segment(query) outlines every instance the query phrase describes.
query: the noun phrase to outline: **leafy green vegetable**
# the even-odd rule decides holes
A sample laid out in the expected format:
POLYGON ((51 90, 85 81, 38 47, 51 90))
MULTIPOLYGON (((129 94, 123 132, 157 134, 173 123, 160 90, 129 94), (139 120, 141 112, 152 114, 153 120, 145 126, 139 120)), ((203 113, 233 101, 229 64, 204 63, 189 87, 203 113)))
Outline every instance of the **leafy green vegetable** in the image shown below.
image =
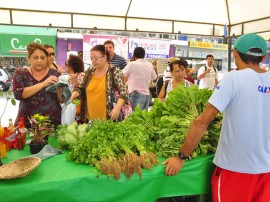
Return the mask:
POLYGON ((87 134, 87 132, 89 129, 89 128, 88 124, 82 124, 78 125, 77 122, 74 122, 70 125, 64 125, 66 126, 59 125, 57 128, 56 133, 58 137, 58 139, 57 140, 61 148, 66 149, 67 149, 72 145, 76 144, 79 140, 84 138, 87 134))
POLYGON ((76 106, 80 104, 80 99, 75 99, 71 102, 76 105, 76 106))
MULTIPOLYGON (((77 125, 76 123, 57 129, 58 138, 58 142, 70 148, 67 158, 78 163, 88 164, 96 167, 103 173, 109 176, 114 176, 115 179, 119 179, 122 171, 128 179, 134 173, 138 173, 141 177, 142 173, 141 168, 146 168, 150 169, 158 163, 156 155, 160 157, 168 157, 176 155, 186 136, 192 121, 203 111, 212 92, 208 90, 201 90, 195 85, 188 88, 181 86, 174 90, 169 92, 169 97, 165 102, 161 102, 156 99, 151 111, 140 110, 139 106, 136 107, 133 113, 122 122, 102 121, 93 121, 89 124, 77 125)), ((199 155, 203 155, 215 152, 216 147, 219 136, 222 117, 220 113, 210 124, 208 130, 199 145, 191 155, 194 158, 199 155)))

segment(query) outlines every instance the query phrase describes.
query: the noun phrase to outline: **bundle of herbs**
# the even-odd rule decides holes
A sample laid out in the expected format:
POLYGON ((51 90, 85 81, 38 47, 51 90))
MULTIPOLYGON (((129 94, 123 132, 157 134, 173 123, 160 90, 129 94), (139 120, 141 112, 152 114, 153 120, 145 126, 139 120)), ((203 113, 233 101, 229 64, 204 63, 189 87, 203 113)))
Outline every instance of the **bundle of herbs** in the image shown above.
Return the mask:
POLYGON ((78 163, 88 164, 92 166, 96 166, 100 171, 100 172, 109 176, 113 176, 116 180, 120 178, 121 173, 124 173, 127 178, 130 178, 134 173, 138 173, 142 178, 142 167, 150 169, 155 165, 157 165, 158 161, 157 157, 151 152, 147 152, 153 150, 151 139, 146 131, 147 129, 142 125, 132 124, 128 124, 124 122, 118 123, 110 121, 95 121, 91 123, 91 128, 84 137, 84 138, 71 146, 67 158, 78 163), (148 162, 147 166, 144 165, 148 162))

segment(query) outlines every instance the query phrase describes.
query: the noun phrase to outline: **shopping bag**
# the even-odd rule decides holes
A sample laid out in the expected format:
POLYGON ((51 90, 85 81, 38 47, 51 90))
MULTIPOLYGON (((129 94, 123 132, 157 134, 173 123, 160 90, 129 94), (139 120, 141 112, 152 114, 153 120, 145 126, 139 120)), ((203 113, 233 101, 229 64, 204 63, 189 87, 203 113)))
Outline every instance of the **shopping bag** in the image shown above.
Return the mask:
MULTIPOLYGON (((127 103, 129 104, 124 104, 121 109, 120 112, 118 119, 118 121, 122 121, 123 120, 127 117, 132 113, 132 108, 130 102, 127 103)), ((120 95, 118 91, 114 88, 112 90, 112 98, 113 106, 115 106, 120 95)))
POLYGON ((65 102, 67 103, 64 103, 62 107, 61 118, 61 124, 64 125, 69 125, 73 122, 75 121, 76 111, 76 105, 70 102, 65 102))

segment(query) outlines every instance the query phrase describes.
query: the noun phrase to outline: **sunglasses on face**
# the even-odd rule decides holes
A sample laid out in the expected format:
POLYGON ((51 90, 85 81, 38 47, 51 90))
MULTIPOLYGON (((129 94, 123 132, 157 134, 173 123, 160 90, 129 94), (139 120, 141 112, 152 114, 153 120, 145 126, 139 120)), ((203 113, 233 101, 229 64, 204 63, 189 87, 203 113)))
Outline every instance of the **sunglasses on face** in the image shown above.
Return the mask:
POLYGON ((48 56, 55 56, 55 53, 53 51, 52 53, 48 53, 48 56))

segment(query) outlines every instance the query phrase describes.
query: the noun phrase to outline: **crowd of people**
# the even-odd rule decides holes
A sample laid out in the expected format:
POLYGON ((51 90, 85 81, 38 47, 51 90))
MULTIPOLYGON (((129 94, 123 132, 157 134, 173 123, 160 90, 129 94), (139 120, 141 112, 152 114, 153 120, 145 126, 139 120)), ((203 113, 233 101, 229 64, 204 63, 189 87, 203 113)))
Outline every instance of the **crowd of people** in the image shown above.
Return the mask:
MULTIPOLYGON (((255 34, 247 34, 238 38, 233 49, 233 55, 237 69, 228 74, 218 83, 216 69, 213 65, 214 55, 206 55, 207 64, 199 69, 197 74, 200 89, 207 88, 211 90, 215 89, 204 112, 195 119, 191 126, 185 141, 179 150, 178 156, 169 158, 163 162, 165 166, 165 174, 169 176, 178 174, 191 152, 196 148, 209 124, 213 120, 217 113, 223 113, 223 120, 219 143, 214 159, 215 169, 212 179, 212 201, 268 201, 270 197, 270 146, 269 141, 270 127, 268 123, 270 114, 268 103, 270 103, 270 72, 258 66, 267 58, 267 46, 263 38, 255 34), (242 114, 252 115, 252 119, 242 114)), ((70 55, 66 63, 66 71, 71 91, 71 100, 80 99, 81 103, 80 120, 87 122, 94 119, 117 121, 122 107, 130 102, 133 110, 139 105, 143 109, 148 110, 149 98, 149 83, 158 79, 156 63, 150 63, 145 58, 145 50, 141 47, 135 47, 131 61, 127 64, 124 58, 114 53, 114 42, 108 40, 102 45, 96 45, 90 51, 91 66, 84 72, 84 63, 79 56, 70 55), (112 92, 115 88, 119 94, 117 102, 113 103, 112 92)), ((56 126, 61 123, 61 103, 65 102, 62 96, 62 90, 59 86, 55 93, 46 91, 46 88, 58 82, 59 77, 63 71, 59 66, 54 63, 54 48, 49 45, 42 45, 35 43, 30 43, 27 48, 30 67, 17 69, 13 77, 13 88, 15 99, 20 100, 17 121, 20 117, 24 117, 26 127, 30 127, 29 117, 35 114, 49 115, 51 122, 56 126)), ((180 85, 187 87, 194 85, 194 79, 190 76, 194 70, 190 68, 184 59, 169 58, 167 67, 164 72, 164 79, 158 98, 162 102, 169 96, 169 92, 175 89, 180 85)))
MULTIPOLYGON (((123 57, 115 53, 114 41, 108 40, 101 45, 94 46, 90 51, 90 57, 92 65, 84 72, 84 62, 80 56, 70 55, 65 64, 65 70, 55 63, 55 51, 54 47, 48 44, 42 45, 35 43, 28 44, 28 57, 30 64, 29 68, 17 69, 14 75, 13 83, 13 87, 15 98, 21 101, 17 118, 24 117, 29 127, 29 117, 35 114, 49 115, 52 122, 56 126, 61 123, 61 105, 69 100, 63 96, 63 89, 57 87, 56 91, 46 91, 47 87, 59 82, 58 78, 62 74, 66 74, 71 94, 71 101, 79 100, 79 112, 77 117, 80 121, 85 122, 95 119, 107 120, 105 119, 118 120, 122 106, 130 103, 133 111, 139 104, 142 111, 144 108, 147 112, 150 100, 149 82, 158 80, 157 61, 148 62, 145 58, 145 50, 141 47, 136 47, 128 64, 123 57), (112 95, 114 89, 120 94, 115 104, 112 95)), ((157 95, 159 100, 162 101, 167 97, 169 92, 181 85, 188 87, 194 84, 194 78, 190 75, 194 73, 194 69, 190 68, 185 60, 172 57, 168 59, 168 66, 164 71, 163 80, 157 95)), ((216 79, 217 74, 216 70, 213 66, 214 57, 211 55, 207 55, 207 66, 200 68, 197 78, 201 79, 200 88, 207 88, 212 89, 217 84, 216 79)))
POLYGON ((71 94, 71 101, 78 99, 80 103, 79 121, 86 122, 94 119, 107 120, 105 119, 118 120, 122 106, 130 102, 133 111, 138 104, 143 109, 148 110, 149 98, 149 82, 157 80, 157 67, 153 65, 145 59, 145 50, 141 47, 135 48, 132 60, 127 64, 125 59, 114 52, 114 42, 109 40, 102 45, 96 45, 90 50, 91 66, 84 72, 84 62, 80 56, 70 55, 65 64, 65 71, 55 63, 55 51, 54 47, 48 44, 42 45, 35 43, 30 43, 27 48, 28 53, 29 67, 17 69, 13 77, 13 87, 15 98, 20 101, 18 115, 15 124, 21 116, 26 120, 26 126, 30 127, 29 119, 35 114, 49 115, 51 123, 56 126, 61 124, 61 105, 69 100, 63 94, 63 89, 57 85, 61 74, 67 75, 67 80, 71 94), (116 104, 114 102, 112 92, 115 88, 119 94, 116 104), (50 86, 57 86, 55 91, 45 89, 50 86))

